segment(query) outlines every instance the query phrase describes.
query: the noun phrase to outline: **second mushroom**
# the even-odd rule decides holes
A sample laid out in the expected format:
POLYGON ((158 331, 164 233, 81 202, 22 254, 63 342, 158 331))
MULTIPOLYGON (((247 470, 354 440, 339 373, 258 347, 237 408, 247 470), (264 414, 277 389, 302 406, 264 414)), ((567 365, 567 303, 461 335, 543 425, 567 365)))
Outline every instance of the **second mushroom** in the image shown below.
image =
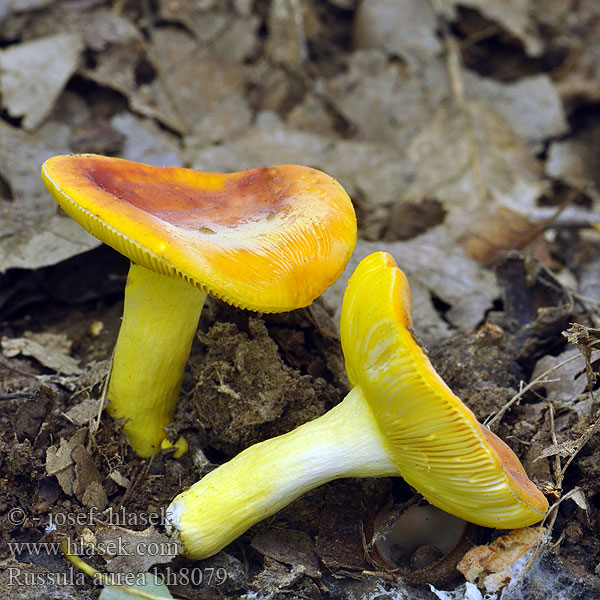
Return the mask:
POLYGON ((205 558, 219 551, 253 524, 275 513, 304 493, 321 484, 342 477, 401 476, 432 504, 467 521, 490 527, 505 528, 525 527, 542 520, 548 508, 547 500, 529 479, 515 454, 504 442, 477 421, 474 415, 448 387, 433 368, 423 350, 412 337, 411 297, 407 280, 390 255, 381 251, 363 259, 350 279, 343 301, 340 331, 348 376, 353 388, 343 401, 324 415, 288 433, 251 446, 177 496, 167 509, 167 520, 172 534, 179 540, 182 553, 191 558, 205 558))
POLYGON ((184 168, 150 166, 121 159, 92 155, 55 156, 42 165, 42 179, 60 207, 92 234, 132 260, 125 291, 124 311, 107 392, 109 414, 125 421, 124 428, 133 449, 142 457, 154 456, 165 442, 164 427, 171 422, 181 385, 184 370, 207 292, 235 306, 261 312, 283 312, 308 305, 339 277, 351 255, 356 241, 356 220, 351 201, 339 183, 319 170, 293 165, 265 167, 229 174, 206 173, 184 168))

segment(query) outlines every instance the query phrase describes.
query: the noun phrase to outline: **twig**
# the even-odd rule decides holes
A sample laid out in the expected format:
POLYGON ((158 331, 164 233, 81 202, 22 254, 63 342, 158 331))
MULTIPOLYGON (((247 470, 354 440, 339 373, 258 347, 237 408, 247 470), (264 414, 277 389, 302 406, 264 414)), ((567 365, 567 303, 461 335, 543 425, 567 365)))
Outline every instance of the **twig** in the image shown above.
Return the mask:
POLYGON ((30 393, 20 392, 15 392, 13 393, 6 393, 0 394, 0 400, 11 400, 25 398, 30 399, 34 397, 34 395, 30 393))
POLYGON ((114 349, 110 359, 110 366, 108 372, 104 381, 99 403, 98 412, 94 420, 90 426, 90 435, 94 436, 98 430, 100 424, 101 418, 101 414, 104 408, 106 400, 106 396, 109 382, 112 371, 113 360, 114 354, 114 349))
POLYGON ((507 402, 492 418, 488 418, 483 424, 490 428, 500 421, 506 412, 527 392, 535 386, 544 383, 552 382, 558 380, 545 380, 546 376, 552 372, 573 361, 581 357, 580 353, 569 358, 550 368, 537 377, 524 387, 507 402))

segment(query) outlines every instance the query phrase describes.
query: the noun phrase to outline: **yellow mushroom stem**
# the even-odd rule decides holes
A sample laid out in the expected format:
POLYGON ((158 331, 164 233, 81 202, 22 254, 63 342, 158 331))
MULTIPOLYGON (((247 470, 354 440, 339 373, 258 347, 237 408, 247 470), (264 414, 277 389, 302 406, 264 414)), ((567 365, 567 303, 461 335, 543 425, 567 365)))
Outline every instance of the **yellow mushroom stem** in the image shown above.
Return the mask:
POLYGON ((272 515, 306 492, 326 482, 343 477, 367 477, 400 476, 399 472, 389 456, 371 410, 360 389, 356 386, 342 402, 324 415, 285 434, 251 446, 177 496, 167 510, 167 528, 181 544, 181 553, 190 558, 201 559, 215 554, 254 524, 272 515))
POLYGON ((207 293, 184 280, 156 273, 144 267, 131 263, 126 285, 123 318, 113 357, 113 362, 107 394, 109 415, 126 420, 124 430, 134 451, 141 457, 150 457, 159 452, 166 435, 163 427, 171 422, 180 390, 184 370, 207 293))

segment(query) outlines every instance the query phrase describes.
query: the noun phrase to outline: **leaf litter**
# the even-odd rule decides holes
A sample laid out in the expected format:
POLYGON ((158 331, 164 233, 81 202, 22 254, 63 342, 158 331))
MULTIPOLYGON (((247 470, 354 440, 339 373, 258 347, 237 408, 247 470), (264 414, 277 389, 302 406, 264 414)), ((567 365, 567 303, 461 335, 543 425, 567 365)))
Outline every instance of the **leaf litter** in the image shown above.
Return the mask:
MULTIPOLYGON (((588 228, 599 212, 593 157, 597 123, 590 109, 600 96, 596 7, 548 1, 346 2, 163 0, 152 5, 74 1, 69 4, 18 0, 0 9, 0 280, 6 302, 15 304, 14 317, 0 325, 9 353, 25 345, 27 329, 45 334, 69 327, 69 309, 45 302, 25 278, 29 272, 86 252, 93 270, 98 243, 56 209, 39 179, 38 166, 50 155, 74 151, 107 153, 145 162, 226 171, 279 162, 297 162, 323 169, 341 181, 355 202, 360 238, 353 261, 375 250, 388 249, 407 273, 413 292, 416 332, 436 356, 445 356, 438 369, 456 382, 470 380, 470 389, 461 390, 476 412, 494 407, 493 425, 512 446, 556 504, 546 522, 558 558, 543 553, 532 568, 547 574, 557 598, 566 587, 582 597, 593 587, 600 556, 590 524, 596 516, 598 429, 593 348, 597 314, 598 233, 588 228), (533 256, 577 286, 568 302, 556 283, 528 264, 533 256), (485 370, 498 352, 506 357, 505 386, 488 381, 485 370), (560 333, 574 321, 569 337, 583 353, 575 358, 560 333), (470 374, 457 375, 457 364, 468 359, 470 374), (505 262, 510 249, 531 257, 505 262), (523 384, 508 383, 518 371, 523 384)), ((79 382, 79 391, 71 398, 76 368, 93 371, 92 360, 108 360, 119 322, 110 294, 82 301, 92 321, 103 321, 103 333, 68 336, 73 346, 48 350, 47 340, 29 358, 3 355, 0 368, 1 467, 7 486, 1 502, 8 507, 25 502, 29 513, 42 516, 123 506, 133 513, 156 512, 175 494, 245 444, 278 433, 327 409, 344 391, 345 377, 335 327, 348 270, 324 296, 321 311, 250 321, 214 302, 202 321, 173 432, 184 431, 193 451, 178 462, 166 455, 142 466, 107 418, 97 419, 103 378, 79 382), (53 401, 42 402, 40 377, 45 367, 64 374, 53 380, 53 401), (247 404, 254 422, 236 406, 260 392, 267 400, 258 407, 247 404), (205 391, 227 410, 207 411, 205 391), (267 365, 263 379, 250 360, 255 355, 267 365), (212 354, 208 371, 193 366, 212 354), (230 371, 243 363, 250 371, 230 371)), ((269 530, 298 532, 298 548, 281 549, 272 539, 251 532, 215 558, 232 574, 221 591, 227 597, 346 597, 358 588, 365 597, 401 597, 404 584, 359 570, 334 576, 321 566, 326 555, 344 563, 342 544, 323 516, 335 521, 332 498, 319 489, 274 518, 269 530), (244 560, 249 576, 235 576, 244 560), (311 544, 319 539, 316 568, 311 544)), ((328 485, 329 493, 371 504, 374 496, 342 483, 328 485)), ((100 593, 82 585, 63 586, 65 598, 100 593)), ((532 597, 549 597, 548 590, 523 573, 532 597)), ((348 515, 348 532, 360 533, 362 512, 348 515)), ((350 533, 344 538, 359 564, 364 558, 350 533)), ((38 541, 40 533, 30 522, 18 534, 38 541)), ((453 597, 477 597, 471 583, 453 597)), ((483 547, 494 543, 490 532, 478 531, 483 547)), ((405 498, 411 493, 395 481, 395 496, 405 498)), ((431 597, 428 591, 414 589, 409 598, 431 597)), ((126 569, 146 571, 149 564, 131 564, 126 569)), ((61 536, 84 534, 59 526, 61 536)), ((95 522, 88 526, 93 536, 101 530, 95 522)), ((2 526, 3 541, 15 534, 2 526)), ((42 562, 26 568, 43 573, 42 562)), ((197 597, 211 597, 209 586, 197 597)))

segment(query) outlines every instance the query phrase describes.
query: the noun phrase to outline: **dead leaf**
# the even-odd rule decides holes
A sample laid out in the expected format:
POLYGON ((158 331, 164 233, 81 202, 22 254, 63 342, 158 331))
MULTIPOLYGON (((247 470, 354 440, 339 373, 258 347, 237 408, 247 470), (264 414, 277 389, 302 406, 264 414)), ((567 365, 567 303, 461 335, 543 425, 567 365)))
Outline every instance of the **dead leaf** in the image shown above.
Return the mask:
POLYGON ((188 34, 181 30, 171 27, 165 27, 155 30, 148 51, 148 56, 159 76, 146 88, 153 92, 160 112, 156 115, 167 115, 170 121, 178 124, 177 130, 184 134, 194 134, 210 142, 226 137, 242 131, 249 125, 251 115, 244 98, 243 90, 245 81, 243 75, 236 66, 219 60, 204 49, 188 34), (216 140, 214 134, 217 125, 220 130, 216 140))
POLYGON ((61 215, 58 208, 45 187, 39 175, 39 167, 46 159, 61 152, 44 144, 37 137, 25 133, 0 121, 0 178, 7 183, 11 198, 0 198, 0 274, 11 268, 33 269, 53 264, 100 245, 99 241, 71 219, 61 215))
POLYGON ((591 362, 592 351, 600 346, 600 329, 588 327, 577 323, 572 323, 570 328, 564 334, 569 342, 575 345, 584 359, 585 363, 585 370, 587 377, 587 382, 590 389, 593 388, 597 378, 597 375, 591 362))
MULTIPOLYGON (((548 375, 548 379, 555 380, 543 384, 545 391, 545 396, 552 401, 566 402, 573 406, 575 400, 584 392, 587 384, 586 378, 582 377, 575 378, 585 367, 585 361, 582 355, 579 358, 554 370, 548 375)), ((546 355, 537 362, 535 367, 531 376, 532 381, 549 369, 575 356, 580 352, 576 349, 571 348, 556 356, 546 355)))
POLYGON ((337 111, 357 129, 357 138, 387 144, 399 149, 405 148, 415 134, 431 120, 431 115, 450 94, 450 85, 444 60, 432 60, 421 68, 409 72, 396 62, 390 62, 382 51, 372 50, 356 50, 349 58, 346 72, 322 83, 326 99, 335 107, 337 111))
POLYGON ((581 488, 575 488, 568 493, 568 494, 563 497, 563 499, 569 498, 575 502, 579 508, 589 513, 589 506, 585 494, 581 488))
POLYGON ((425 197, 434 197, 441 202, 447 212, 444 223, 451 238, 456 239, 464 233, 470 216, 499 204, 521 212, 528 216, 535 214, 537 199, 548 185, 541 179, 541 167, 533 158, 525 146, 498 115, 482 102, 470 101, 459 107, 448 104, 442 105, 407 147, 407 157, 411 167, 413 178, 404 193, 405 199, 416 200, 425 197))
POLYGON ((533 548, 545 543, 547 531, 541 526, 514 530, 498 538, 489 545, 477 546, 468 551, 456 567, 465 577, 468 581, 489 592, 497 592, 510 585, 511 581, 516 574, 517 562, 533 548))
MULTIPOLYGON (((135 41, 140 42, 142 38, 140 32, 133 22, 122 14, 106 9, 102 9, 92 12, 87 16, 84 26, 84 34, 86 42, 89 48, 97 52, 106 52, 111 46, 120 45, 125 45, 135 41)), ((113 77, 118 74, 114 71, 113 77)))
POLYGON ((160 17, 169 22, 179 23, 192 33, 200 45, 210 51, 212 55, 227 63, 240 65, 252 57, 257 51, 258 39, 257 32, 261 22, 257 15, 251 10, 244 10, 242 2, 238 2, 234 11, 228 10, 223 10, 223 3, 216 2, 203 5, 196 0, 178 0, 176 4, 170 0, 159 0, 160 17))
POLYGON ((98 552, 102 554, 107 562, 106 568, 111 573, 138 573, 145 572, 154 565, 170 563, 178 554, 178 544, 167 535, 159 533, 151 526, 142 531, 134 531, 120 526, 108 526, 98 528, 95 533, 98 552))
POLYGON ((569 129, 560 96, 551 78, 547 75, 538 75, 522 78, 514 82, 499 82, 489 78, 484 78, 465 70, 464 75, 465 92, 467 97, 483 101, 502 117, 518 138, 527 143, 538 144, 550 138, 555 138, 566 133, 569 129))
POLYGON ((442 52, 442 45, 437 34, 438 23, 430 2, 418 0, 371 0, 359 3, 354 21, 353 40, 356 48, 378 48, 386 50, 387 54, 402 56, 414 70, 442 52))
POLYGON ((70 496, 73 494, 73 485, 75 478, 75 464, 71 454, 74 448, 83 444, 86 438, 87 433, 87 429, 83 428, 76 431, 70 439, 61 438, 59 442, 59 446, 54 445, 49 447, 46 452, 46 471, 49 476, 56 476, 58 482, 64 493, 70 496))
POLYGON ((162 129, 152 119, 142 119, 128 112, 122 112, 113 116, 110 123, 113 128, 125 137, 120 152, 120 156, 129 160, 160 166, 183 166, 179 154, 179 145, 175 137, 162 129))
POLYGON ((485 313, 499 294, 499 290, 493 274, 467 256, 463 249, 452 244, 440 228, 434 228, 422 235, 404 242, 379 243, 359 240, 346 269, 337 281, 325 291, 322 297, 327 306, 335 312, 334 322, 338 325, 344 291, 348 280, 359 261, 372 252, 383 250, 389 252, 395 259, 399 267, 408 275, 413 300, 413 310, 414 326, 418 336, 427 346, 451 335, 452 331, 448 325, 448 321, 460 330, 470 331, 482 320, 485 313), (432 293, 450 306, 443 319, 434 307, 432 301, 432 293))
POLYGON ((459 242, 471 257, 488 267, 493 266, 496 262, 499 254, 508 250, 517 249, 527 252, 546 264, 550 263, 551 259, 548 245, 541 235, 543 228, 539 223, 530 222, 523 214, 503 205, 497 205, 473 215, 464 234, 459 238, 459 242))
POLYGON ((100 511, 104 510, 108 503, 107 495, 102 485, 102 480, 100 475, 91 456, 87 450, 83 445, 76 445, 71 451, 71 456, 74 462, 75 478, 73 484, 73 493, 82 504, 89 507, 95 507, 100 511))
POLYGON ((98 415, 100 403, 100 400, 95 398, 87 398, 78 404, 73 406, 65 413, 65 417, 70 421, 76 425, 79 426, 85 425, 94 419, 98 415))
POLYGON ((23 337, 11 339, 5 336, 1 340, 3 354, 8 357, 13 357, 19 355, 30 356, 34 358, 42 365, 59 373, 70 375, 80 374, 82 371, 78 364, 79 361, 70 356, 72 341, 63 333, 58 334, 46 332, 34 333, 25 331, 23 337))
POLYGON ((302 565, 307 575, 313 578, 321 578, 321 573, 318 567, 318 563, 313 542, 306 532, 292 529, 276 529, 272 528, 258 533, 252 539, 251 544, 252 548, 261 554, 288 565, 302 565))
POLYGON ((574 440, 568 440, 558 444, 553 444, 543 449, 540 454, 536 460, 552 456, 568 457, 573 456, 578 449, 578 441, 574 440))
POLYGON ((120 486, 126 489, 130 487, 131 483, 131 480, 124 476, 118 470, 114 470, 110 472, 109 477, 111 479, 120 486))
POLYGON ((3 104, 13 117, 24 117, 22 122, 24 129, 35 130, 49 114, 67 81, 76 70, 84 47, 83 39, 79 34, 62 33, 13 45, 0 52, 0 86, 3 104))
POLYGON ((539 56, 543 53, 544 47, 542 40, 537 33, 535 23, 533 19, 534 11, 534 2, 530 0, 442 0, 444 7, 452 14, 457 15, 456 8, 460 6, 466 6, 476 10, 489 19, 497 23, 508 32, 519 39, 524 45, 526 53, 530 56, 539 56))

